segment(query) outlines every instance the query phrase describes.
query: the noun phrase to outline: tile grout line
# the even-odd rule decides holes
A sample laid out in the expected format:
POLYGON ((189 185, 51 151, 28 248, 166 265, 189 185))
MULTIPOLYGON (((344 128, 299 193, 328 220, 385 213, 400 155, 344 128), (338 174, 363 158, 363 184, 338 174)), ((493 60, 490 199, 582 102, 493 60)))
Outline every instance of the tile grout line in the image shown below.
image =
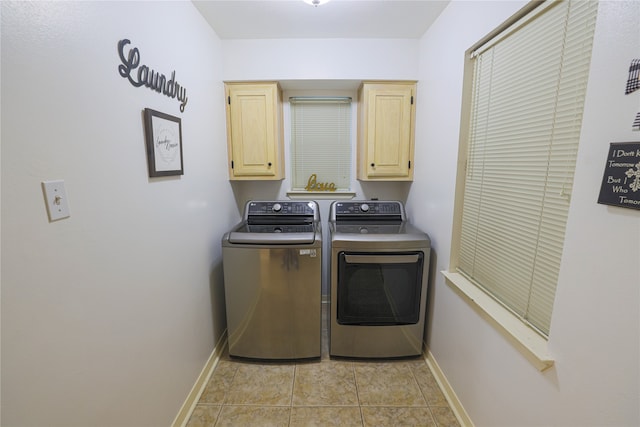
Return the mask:
POLYGON ((228 386, 225 386, 224 397, 220 406, 214 425, 218 424, 219 419, 222 415, 225 405, 229 406, 227 403, 229 396, 229 392, 239 371, 239 366, 234 365, 233 374, 230 379, 228 386))
POLYGON ((428 399, 427 398, 424 394, 424 393, 416 376, 415 370, 414 370, 412 365, 407 365, 406 367, 409 371, 416 387, 420 394, 424 402, 424 407, 429 407, 428 399))
MULTIPOLYGON (((416 371, 413 367, 409 367, 415 382, 417 385, 421 395, 425 402, 426 408, 428 412, 431 417, 431 419, 436 427, 440 427, 438 422, 432 411, 431 406, 423 388, 418 380, 416 371)), ((427 364, 427 368, 430 374, 432 374, 430 369, 427 364)))
POLYGON ((293 402, 295 390, 296 377, 298 373, 298 363, 294 363, 294 371, 292 381, 291 389, 291 393, 289 405, 289 417, 288 426, 292 426, 291 425, 293 414, 293 402))
POLYGON ((361 425, 364 427, 365 423, 363 411, 362 404, 360 397, 360 390, 356 373, 356 364, 352 362, 349 362, 351 366, 354 384, 355 384, 358 407, 360 415, 361 425))

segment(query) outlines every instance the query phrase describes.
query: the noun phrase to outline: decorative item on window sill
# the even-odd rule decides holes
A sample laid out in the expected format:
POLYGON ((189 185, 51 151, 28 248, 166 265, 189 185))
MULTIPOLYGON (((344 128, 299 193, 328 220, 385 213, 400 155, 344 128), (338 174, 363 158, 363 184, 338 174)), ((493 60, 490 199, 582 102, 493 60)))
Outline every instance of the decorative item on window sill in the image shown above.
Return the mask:
POLYGON ((335 183, 321 183, 317 182, 317 175, 312 173, 308 179, 307 186, 306 184, 305 190, 311 192, 335 192, 336 188, 335 183))
POLYGON ((315 7, 317 7, 324 4, 328 2, 330 0, 304 0, 304 2, 315 7))

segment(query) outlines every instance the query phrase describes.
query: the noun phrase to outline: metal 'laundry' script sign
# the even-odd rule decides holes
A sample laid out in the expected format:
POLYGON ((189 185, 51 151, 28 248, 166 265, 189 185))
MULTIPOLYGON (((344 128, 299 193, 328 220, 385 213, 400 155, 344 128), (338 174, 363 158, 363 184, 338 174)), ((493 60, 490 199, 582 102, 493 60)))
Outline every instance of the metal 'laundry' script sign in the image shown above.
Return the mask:
POLYGON ((172 98, 176 98, 181 102, 179 111, 183 112, 188 100, 185 88, 179 84, 175 78, 175 71, 173 71, 169 79, 164 75, 146 65, 140 65, 140 53, 137 47, 130 48, 126 54, 124 49, 131 43, 129 39, 123 39, 118 42, 118 52, 122 64, 118 66, 119 75, 126 79, 135 87, 139 87, 143 86, 172 98))

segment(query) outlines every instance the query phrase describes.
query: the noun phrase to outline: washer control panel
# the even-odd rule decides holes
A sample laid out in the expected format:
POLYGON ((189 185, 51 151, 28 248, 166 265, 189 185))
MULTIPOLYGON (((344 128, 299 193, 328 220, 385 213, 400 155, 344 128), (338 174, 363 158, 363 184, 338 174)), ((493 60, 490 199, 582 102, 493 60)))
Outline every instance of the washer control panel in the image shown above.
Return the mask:
POLYGON ((274 215, 283 216, 293 215, 298 216, 316 216, 318 208, 316 202, 304 201, 250 201, 245 210, 246 216, 263 216, 267 215, 272 216, 274 215))

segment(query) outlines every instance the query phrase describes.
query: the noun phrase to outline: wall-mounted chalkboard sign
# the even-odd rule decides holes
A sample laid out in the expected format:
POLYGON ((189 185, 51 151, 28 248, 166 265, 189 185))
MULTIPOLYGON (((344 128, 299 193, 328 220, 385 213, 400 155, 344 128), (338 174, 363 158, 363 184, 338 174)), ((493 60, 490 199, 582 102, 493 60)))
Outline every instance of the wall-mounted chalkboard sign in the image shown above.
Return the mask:
POLYGON ((635 142, 631 143, 611 143, 609 152, 605 167, 598 203, 636 209, 640 209, 640 142, 635 142))

